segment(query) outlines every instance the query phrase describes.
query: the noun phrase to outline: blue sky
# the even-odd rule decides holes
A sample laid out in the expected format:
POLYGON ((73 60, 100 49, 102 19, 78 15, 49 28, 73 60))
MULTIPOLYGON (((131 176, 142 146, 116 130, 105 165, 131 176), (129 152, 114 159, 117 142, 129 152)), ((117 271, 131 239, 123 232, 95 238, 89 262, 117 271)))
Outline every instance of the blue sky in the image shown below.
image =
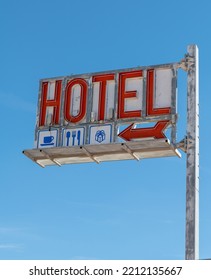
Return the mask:
MULTIPOLYGON (((186 155, 182 152, 182 159, 176 158, 147 159, 139 162, 133 161, 105 162, 98 165, 94 163, 41 168, 22 154, 22 150, 33 148, 39 84, 39 79, 61 76, 167 63, 180 61, 184 57, 188 44, 198 44, 200 59, 200 258, 211 258, 211 204, 210 121, 210 106, 211 102, 209 80, 210 76, 211 44, 209 28, 211 24, 210 13, 210 1, 183 0, 173 1, 111 0, 101 1, 45 0, 29 1, 1 0, 0 5, 0 32, 1 36, 0 53, 0 96, 2 128, 1 132, 0 221, 0 259, 164 259, 185 259, 185 211, 186 155)), ((180 71, 178 85, 178 141, 184 137, 186 128, 186 74, 180 71)))

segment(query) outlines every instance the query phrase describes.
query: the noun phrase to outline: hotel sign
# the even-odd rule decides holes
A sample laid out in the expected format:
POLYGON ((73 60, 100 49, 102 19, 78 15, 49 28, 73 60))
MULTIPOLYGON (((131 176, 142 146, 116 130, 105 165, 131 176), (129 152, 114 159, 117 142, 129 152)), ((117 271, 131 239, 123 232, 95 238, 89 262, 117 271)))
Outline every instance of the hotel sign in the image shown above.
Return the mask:
POLYGON ((177 72, 173 64, 150 67, 142 67, 104 72, 45 79, 40 81, 40 86, 35 135, 35 148, 68 147, 88 145, 115 143, 127 141, 133 141, 150 138, 157 139, 166 138, 165 129, 172 126, 175 122, 176 118, 176 78, 177 72))

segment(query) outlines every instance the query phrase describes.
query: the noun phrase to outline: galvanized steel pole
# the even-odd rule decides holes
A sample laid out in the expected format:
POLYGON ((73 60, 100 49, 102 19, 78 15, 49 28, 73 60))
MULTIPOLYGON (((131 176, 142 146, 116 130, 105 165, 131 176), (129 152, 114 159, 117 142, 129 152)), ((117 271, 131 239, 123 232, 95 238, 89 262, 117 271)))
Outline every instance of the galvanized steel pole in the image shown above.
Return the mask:
POLYGON ((188 260, 192 260, 199 259, 199 94, 198 71, 199 71, 198 64, 198 47, 195 45, 189 45, 187 49, 188 50, 187 59, 187 69, 188 73, 187 82, 188 83, 187 88, 187 159, 186 182, 186 247, 185 258, 188 260))

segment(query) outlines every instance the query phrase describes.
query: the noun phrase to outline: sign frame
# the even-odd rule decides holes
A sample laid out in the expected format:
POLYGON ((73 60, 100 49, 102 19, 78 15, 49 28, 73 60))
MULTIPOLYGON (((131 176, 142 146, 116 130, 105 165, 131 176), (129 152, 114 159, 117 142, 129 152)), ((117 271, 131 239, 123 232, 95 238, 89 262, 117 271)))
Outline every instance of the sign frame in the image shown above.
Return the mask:
MULTIPOLYGON (((108 123, 112 123, 113 127, 113 137, 111 142, 119 142, 119 132, 120 126, 124 125, 152 123, 156 123, 160 121, 168 120, 171 128, 170 142, 175 145, 176 141, 177 101, 177 75, 178 63, 172 63, 166 64, 139 67, 115 70, 93 73, 60 77, 40 80, 40 84, 35 131, 35 148, 39 148, 39 140, 37 136, 40 130, 45 130, 58 129, 59 133, 58 140, 58 147, 62 146, 62 130, 67 129, 76 128, 81 126, 85 127, 85 138, 84 145, 89 144, 90 134, 89 136, 90 125, 105 125, 108 123), (110 118, 106 119, 97 119, 93 116, 98 113, 92 111, 93 101, 93 91, 94 85, 89 80, 99 77, 104 77, 113 75, 115 84, 114 87, 114 104, 110 118), (80 81, 88 81, 88 95, 86 98, 86 104, 82 106, 84 111, 86 111, 85 117, 85 121, 73 122, 67 122, 64 117, 65 107, 65 99, 69 83, 75 80, 80 81), (156 90, 154 88, 150 94, 148 94, 149 90, 148 80, 159 73, 165 72, 165 70, 171 72, 170 88, 168 89, 170 98, 170 111, 159 113, 163 109, 153 109, 153 104, 151 104, 154 97, 152 96, 156 90), (141 76, 143 85, 142 92, 141 116, 133 116, 131 111, 123 112, 127 109, 121 109, 120 102, 125 106, 126 101, 133 99, 128 96, 136 93, 122 89, 124 95, 121 102, 121 96, 119 93, 121 90, 120 84, 126 84, 129 79, 120 78, 132 74, 141 72, 141 76), (45 101, 53 111, 46 117, 47 111, 46 107, 44 114, 42 109, 43 99, 42 101, 43 91, 47 97, 48 84, 55 82, 54 97, 58 92, 58 87, 60 87, 60 95, 61 95, 59 103, 60 109, 59 114, 55 113, 57 109, 56 101, 52 99, 45 101), (52 123, 52 120, 56 118, 58 123, 52 123), (124 116, 119 117, 120 113, 124 116)), ((155 84, 157 80, 155 78, 155 84)), ((102 87, 103 82, 101 82, 102 87)))

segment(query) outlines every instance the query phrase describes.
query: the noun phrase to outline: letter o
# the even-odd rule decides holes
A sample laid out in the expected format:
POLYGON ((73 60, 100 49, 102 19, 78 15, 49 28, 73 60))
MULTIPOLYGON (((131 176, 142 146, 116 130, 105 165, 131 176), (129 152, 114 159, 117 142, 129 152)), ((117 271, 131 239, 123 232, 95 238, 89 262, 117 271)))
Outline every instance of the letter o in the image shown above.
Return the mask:
POLYGON ((69 122, 76 123, 80 122, 84 117, 86 113, 87 96, 88 88, 87 82, 83 79, 79 78, 77 78, 68 82, 65 92, 64 109, 64 116, 65 120, 69 122), (79 85, 81 87, 80 98, 80 106, 79 113, 75 116, 71 115, 70 111, 71 105, 72 93, 72 89, 75 85, 79 85))

